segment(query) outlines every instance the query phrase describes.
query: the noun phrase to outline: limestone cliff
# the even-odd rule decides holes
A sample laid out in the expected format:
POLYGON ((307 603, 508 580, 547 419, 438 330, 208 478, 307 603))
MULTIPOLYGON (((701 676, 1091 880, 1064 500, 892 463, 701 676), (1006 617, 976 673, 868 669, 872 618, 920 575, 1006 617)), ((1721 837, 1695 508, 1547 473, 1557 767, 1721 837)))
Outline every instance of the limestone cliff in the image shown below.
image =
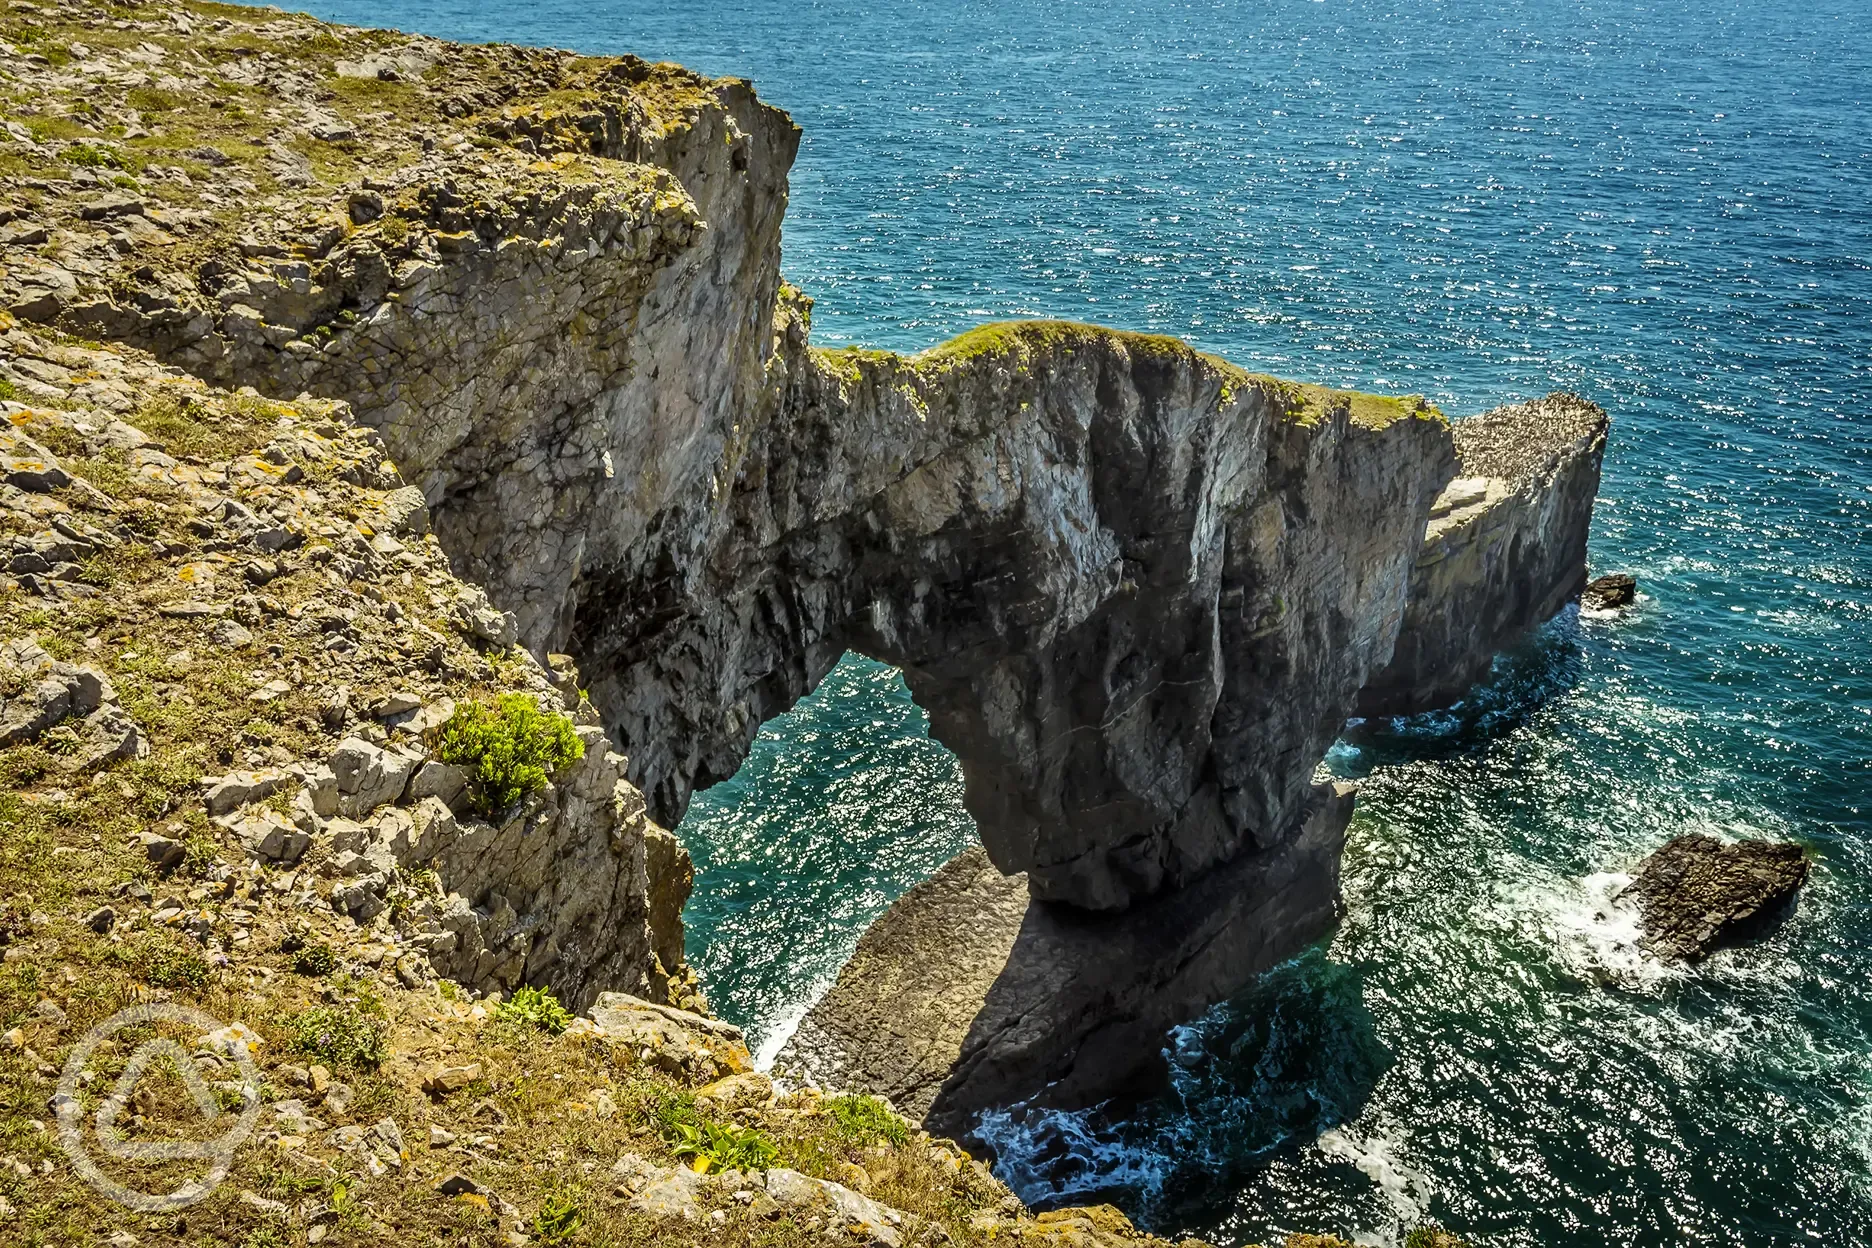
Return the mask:
MULTIPOLYGON (((779 282, 779 227, 797 131, 739 81, 711 82, 672 68, 513 49, 468 49, 277 18, 263 27, 282 52, 225 56, 198 36, 171 63, 177 84, 233 91, 280 124, 302 126, 304 167, 267 148, 248 166, 225 141, 226 166, 143 165, 142 187, 44 199, 32 214, 55 243, 7 248, 4 287, 19 313, 140 344, 208 379, 345 399, 424 495, 455 566, 515 615, 522 644, 577 654, 656 820, 674 823, 693 788, 733 774, 761 721, 791 706, 850 647, 899 663, 969 775, 968 802, 998 867, 1026 872, 1036 895, 1111 908, 1293 833, 1315 759, 1335 734, 1347 700, 1388 657, 1424 512, 1455 468, 1445 421, 1419 404, 1318 390, 1251 376, 1172 341, 1055 324, 982 331, 917 358, 810 350, 808 305, 779 282), (154 201, 220 198, 201 184, 265 186, 271 196, 238 218, 154 201), (438 131, 419 147, 360 102, 387 94, 438 131), (424 87, 354 77, 389 56, 424 87)), ((115 86, 118 61, 66 74, 115 86)), ((145 149, 101 141, 97 149, 128 167, 145 149)), ((74 144, 34 144, 47 163, 70 159, 74 144)))
MULTIPOLYGON (((798 131, 745 84, 624 58, 452 44, 207 5, 130 16, 84 1, 61 10, 68 50, 13 76, 25 120, 9 124, 0 296, 21 319, 138 348, 213 385, 336 404, 382 444, 396 478, 414 483, 452 573, 483 585, 495 609, 471 615, 478 642, 576 656, 623 769, 657 822, 678 821, 693 790, 734 773, 762 721, 792 706, 851 648, 900 665, 940 739, 960 756, 987 857, 1042 902, 1108 912, 1177 898, 1211 908, 1160 947, 1213 940, 1210 918, 1253 913, 1228 939, 1260 960, 1281 943, 1254 934, 1292 888, 1291 941, 1331 909, 1331 852, 1303 880, 1286 869, 1337 835, 1309 832, 1315 764, 1419 607, 1430 509, 1458 474, 1459 438, 1424 402, 1324 390, 1252 375, 1172 340, 1051 322, 988 327, 916 356, 812 349, 809 301, 780 281, 780 227, 798 131)), ((569 844, 543 857, 523 829, 475 860, 481 907, 533 945, 503 972, 537 978, 567 959, 534 961, 540 932, 591 933, 607 919, 564 901, 557 877, 611 851, 569 844)), ((1530 566, 1480 553, 1439 619, 1515 585, 1530 592, 1480 633, 1421 642, 1409 663, 1450 665, 1570 592, 1571 535, 1530 566)), ((1583 531, 1588 479, 1566 467, 1501 473, 1522 505, 1516 532, 1583 531)), ((1163 991, 1183 1004, 1217 988, 1201 967, 1163 991)), ((655 942, 665 964, 678 952, 666 888, 655 942)), ((680 880, 681 856, 651 841, 642 860, 680 880)), ((24 358, 11 366, 21 388, 38 380, 24 358)), ((1078 944, 1090 977, 1107 954, 1078 944)))
POLYGON ((1115 909, 1254 846, 1273 846, 1292 834, 1309 792, 1311 765, 1338 732, 1348 700, 1387 656, 1425 508, 1453 467, 1443 418, 1413 404, 1312 391, 1243 373, 1175 342, 1057 323, 987 328, 923 355, 785 353, 777 410, 753 430, 724 503, 705 526, 663 524, 635 562, 589 579, 573 644, 598 678, 594 695, 614 713, 657 811, 678 810, 690 787, 731 775, 759 724, 803 697, 848 648, 897 664, 967 776, 966 802, 997 867, 1026 874, 1036 896, 1115 909))
POLYGON ((1391 661, 1359 695, 1359 712, 1370 715, 1411 714, 1451 704, 1486 674, 1495 653, 1578 597, 1587 582, 1586 544, 1609 425, 1605 411, 1577 396, 1557 393, 1543 400, 1500 408, 1456 423, 1452 431, 1461 469, 1433 504, 1422 548, 1412 571, 1407 610, 1391 661))
MULTIPOLYGON (((148 865, 160 873, 222 841, 246 869, 272 872, 273 886, 232 907, 197 896, 166 916, 220 956, 247 952, 267 903, 341 917, 405 983, 444 977, 488 993, 532 982, 581 1007, 605 988, 686 997, 679 911, 689 892, 688 856, 654 823, 563 658, 551 673, 523 652, 489 645, 512 627, 479 590, 454 578, 419 497, 383 461, 383 442, 333 402, 274 403, 211 388, 128 350, 72 344, 8 323, 0 335, 0 549, 8 575, 0 576, 0 746, 18 747, 5 774, 55 789, 120 763, 114 784, 137 795, 148 865), (432 735, 459 704, 515 692, 576 715, 581 757, 510 810, 474 811, 463 771, 432 758, 432 735), (80 734, 96 746, 62 749, 61 734, 80 734)), ((107 801, 71 817, 105 827, 122 815, 107 801)))

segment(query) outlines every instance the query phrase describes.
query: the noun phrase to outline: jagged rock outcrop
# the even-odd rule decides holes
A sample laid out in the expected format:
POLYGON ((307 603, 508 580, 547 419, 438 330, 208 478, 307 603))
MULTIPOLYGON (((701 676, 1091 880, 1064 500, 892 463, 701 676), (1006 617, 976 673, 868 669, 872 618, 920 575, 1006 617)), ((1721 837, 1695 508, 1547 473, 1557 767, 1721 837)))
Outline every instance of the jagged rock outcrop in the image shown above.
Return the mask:
POLYGON ((1586 543, 1609 425, 1605 411, 1578 396, 1556 393, 1544 399, 1499 408, 1454 424, 1452 431, 1460 468, 1432 506, 1391 662, 1362 691, 1357 709, 1363 715, 1404 715, 1449 705, 1487 674, 1494 655, 1532 627, 1549 619, 1586 586, 1586 543))
POLYGON ((1581 592, 1581 604, 1584 609, 1603 611, 1615 611, 1631 605, 1636 600, 1637 588, 1636 578, 1629 573, 1613 573, 1595 579, 1589 582, 1581 592))
POLYGON ((1673 839, 1640 863, 1626 891, 1639 902, 1644 947, 1664 960, 1696 963, 1718 949, 1759 935, 1786 914, 1808 874, 1807 855, 1800 845, 1782 842, 1746 841, 1728 844, 1708 836, 1687 833, 1673 839))
POLYGON ((1022 878, 1001 875, 980 848, 968 850, 896 902, 866 933, 832 989, 811 1009, 777 1059, 780 1068, 804 1071, 827 1086, 872 1089, 935 1133, 967 1134, 981 1109, 1038 1096, 1050 1106, 1096 1103, 1161 1064, 1163 1033, 1327 932, 1339 917, 1339 861, 1355 792, 1349 784, 1319 785, 1299 836, 1271 851, 1243 853, 1181 889, 1161 893, 1121 914, 1093 914, 1031 898, 1022 878))
MULTIPOLYGON (((420 500, 384 463, 381 439, 348 423, 341 403, 278 404, 217 390, 132 352, 59 343, 21 326, 0 327, 0 380, 33 379, 35 403, 0 399, 0 431, 39 448, 39 489, 0 482, 0 520, 11 557, 0 573, 0 608, 39 616, 38 632, 0 638, 0 747, 36 746, 51 774, 67 778, 143 759, 165 776, 184 775, 224 750, 228 766, 165 798, 163 832, 142 833, 149 864, 160 874, 182 865, 192 828, 279 874, 283 902, 348 916, 357 929, 393 941, 399 977, 437 972, 483 992, 540 983, 577 1006, 609 988, 680 999, 689 995, 679 916, 693 878, 686 852, 654 823, 570 667, 551 676, 522 651, 499 651, 512 622, 452 575, 420 500), (433 757, 427 735, 477 689, 519 691, 573 717, 582 756, 521 802, 491 818, 469 808, 465 772, 433 757), (56 661, 46 647, 82 647, 83 663, 56 661), (187 455, 208 444, 225 459, 187 455)), ((252 939, 252 910, 230 925, 211 903, 175 907, 166 921, 224 949, 252 939)))

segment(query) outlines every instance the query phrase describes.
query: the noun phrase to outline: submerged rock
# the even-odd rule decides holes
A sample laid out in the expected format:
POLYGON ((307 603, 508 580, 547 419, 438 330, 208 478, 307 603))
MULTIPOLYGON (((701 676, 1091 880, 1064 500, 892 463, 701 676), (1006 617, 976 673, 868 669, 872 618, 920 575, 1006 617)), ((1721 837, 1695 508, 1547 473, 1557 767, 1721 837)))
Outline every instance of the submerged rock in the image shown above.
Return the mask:
POLYGON ((1718 948, 1758 935, 1780 918, 1807 876, 1808 864, 1801 846, 1783 842, 1749 841, 1729 845, 1708 836, 1692 834, 1675 838, 1641 863, 1627 892, 1639 900, 1645 947, 1662 959, 1696 963, 1718 948))
POLYGON ((1624 573, 1614 573, 1594 579, 1582 591, 1580 600, 1583 608, 1595 610, 1609 610, 1623 608, 1634 603, 1636 592, 1636 580, 1632 575, 1624 573))

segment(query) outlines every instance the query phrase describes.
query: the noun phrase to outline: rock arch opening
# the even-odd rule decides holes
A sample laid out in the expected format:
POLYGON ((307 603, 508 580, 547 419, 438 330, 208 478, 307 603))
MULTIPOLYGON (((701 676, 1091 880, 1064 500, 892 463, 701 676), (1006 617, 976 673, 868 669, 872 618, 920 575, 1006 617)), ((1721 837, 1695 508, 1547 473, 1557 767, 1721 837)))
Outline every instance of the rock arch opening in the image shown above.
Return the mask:
POLYGON ((861 934, 891 903, 978 839, 962 802, 961 767, 954 754, 928 736, 928 722, 895 668, 848 653, 810 695, 762 727, 735 777, 696 793, 677 833, 696 862, 695 888, 685 912, 688 955, 716 1012, 745 1028, 758 1057, 768 1057, 842 968, 861 934))

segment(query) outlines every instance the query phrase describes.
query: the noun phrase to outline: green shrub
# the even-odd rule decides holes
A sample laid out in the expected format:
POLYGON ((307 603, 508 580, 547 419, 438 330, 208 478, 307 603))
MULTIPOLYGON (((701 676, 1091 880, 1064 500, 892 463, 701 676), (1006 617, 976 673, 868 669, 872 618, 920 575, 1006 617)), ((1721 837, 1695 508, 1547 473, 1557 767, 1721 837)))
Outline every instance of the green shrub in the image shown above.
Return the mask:
POLYGON ((495 1007, 493 1013, 496 1018, 524 1026, 531 1026, 555 1035, 563 1033, 572 1023, 574 1016, 566 1010, 548 989, 528 986, 517 989, 509 999, 495 1007))
POLYGON ((176 92, 147 86, 131 89, 127 96, 128 102, 134 107, 143 112, 162 112, 173 111, 183 107, 190 102, 188 97, 176 92))
POLYGON ((908 1126, 891 1111, 886 1103, 875 1097, 863 1095, 842 1095, 830 1099, 828 1106, 840 1135, 862 1148, 883 1142, 899 1146, 907 1144, 910 1138, 908 1126))
POLYGON ((295 955, 293 963, 294 970, 300 974, 310 976, 323 976, 328 975, 337 968, 337 957, 335 952, 327 942, 301 948, 295 955))
POLYGON ((348 1005, 313 1007, 288 1022, 297 1050, 324 1058, 335 1064, 356 1067, 376 1067, 387 1055, 386 1023, 380 1013, 348 1005))
POLYGON ((80 143, 71 146, 64 152, 64 160, 71 166, 89 168, 121 168, 120 159, 108 150, 80 143))
POLYGON ((712 1170, 740 1169, 745 1170, 766 1169, 778 1159, 778 1148, 768 1136, 753 1127, 743 1128, 711 1121, 702 1123, 678 1123, 667 1137, 673 1155, 680 1159, 704 1158, 712 1170))
POLYGON ((143 960, 143 977, 150 985, 161 988, 188 988, 198 990, 206 986, 210 968, 204 958, 190 951, 171 949, 155 949, 146 954, 143 960))
POLYGON ((531 696, 507 693, 492 707, 478 703, 463 704, 440 730, 436 753, 440 761, 464 767, 469 773, 471 800, 477 811, 489 820, 546 784, 551 775, 583 756, 583 746, 567 716, 542 711, 531 696))
POLYGON ((654 1093, 650 1112, 657 1124, 659 1131, 667 1141, 678 1138, 679 1128, 685 1125, 699 1126, 703 1121, 697 1109, 693 1095, 687 1092, 659 1090, 654 1093))
POLYGON ((571 1237, 578 1229, 582 1221, 582 1210, 576 1191, 567 1189, 552 1192, 547 1195, 534 1219, 534 1231, 548 1243, 558 1243, 571 1237))

